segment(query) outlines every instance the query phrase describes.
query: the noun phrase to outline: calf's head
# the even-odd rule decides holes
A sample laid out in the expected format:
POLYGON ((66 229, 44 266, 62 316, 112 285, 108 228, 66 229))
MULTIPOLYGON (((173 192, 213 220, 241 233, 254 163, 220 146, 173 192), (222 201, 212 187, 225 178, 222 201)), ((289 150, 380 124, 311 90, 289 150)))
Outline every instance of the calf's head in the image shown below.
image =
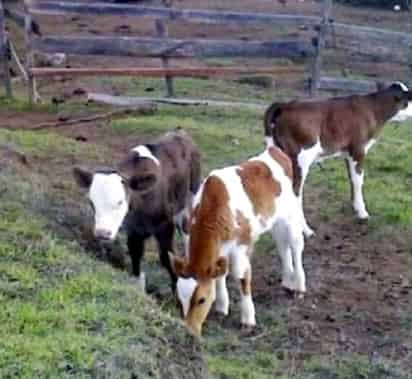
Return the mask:
POLYGON ((397 106, 397 111, 407 108, 410 101, 412 101, 412 91, 409 91, 408 87, 404 84, 401 82, 396 82, 387 88, 388 93, 393 97, 397 106))
POLYGON ((125 177, 129 178, 129 185, 132 190, 142 193, 152 190, 161 178, 161 166, 159 161, 155 154, 157 149, 156 145, 146 144, 148 145, 140 145, 131 150, 126 159, 119 164, 119 170, 125 177))
POLYGON ((203 274, 199 276, 191 274, 186 258, 182 258, 171 254, 169 255, 172 268, 178 278, 177 283, 177 296, 181 307, 182 313, 186 326, 190 333, 200 338, 203 324, 207 317, 216 296, 215 287, 215 279, 225 274, 227 270, 227 259, 224 257, 219 257, 203 274))
POLYGON ((88 190, 88 197, 94 212, 94 233, 97 239, 112 241, 114 240, 128 212, 130 200, 131 196, 137 196, 142 193, 150 191, 160 178, 160 164, 158 160, 150 151, 146 146, 141 145, 133 149, 128 156, 119 166, 117 170, 100 170, 92 172, 79 168, 74 168, 73 171, 74 178, 80 187, 88 190))
POLYGON ((80 187, 88 190, 88 197, 94 212, 94 233, 96 238, 110 241, 114 240, 119 230, 128 211, 129 205, 128 182, 116 171, 105 170, 92 172, 76 167, 73 171, 74 178, 80 187))

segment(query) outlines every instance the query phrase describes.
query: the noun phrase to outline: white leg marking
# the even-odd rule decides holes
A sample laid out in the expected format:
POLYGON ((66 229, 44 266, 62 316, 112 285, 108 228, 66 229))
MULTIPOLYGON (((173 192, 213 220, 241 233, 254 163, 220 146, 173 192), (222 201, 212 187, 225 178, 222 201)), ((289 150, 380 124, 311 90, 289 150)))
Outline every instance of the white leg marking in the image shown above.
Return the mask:
POLYGON ((226 284, 226 276, 228 275, 225 275, 221 277, 216 279, 216 297, 215 308, 217 312, 221 313, 226 316, 229 312, 229 296, 226 284))
POLYGON ((352 183, 353 193, 353 207, 359 219, 367 219, 369 216, 368 212, 367 212, 363 197, 362 188, 364 180, 364 174, 363 170, 360 174, 356 171, 356 166, 357 162, 350 157, 348 159, 347 157, 350 175, 350 179, 352 183))
POLYGON ((366 155, 371 147, 376 143, 376 139, 370 139, 366 145, 365 144, 364 151, 365 155, 366 155))
POLYGON ((323 150, 319 141, 316 144, 311 147, 307 149, 302 149, 297 158, 297 163, 301 171, 301 182, 298 196, 301 209, 302 225, 304 234, 307 238, 312 236, 316 233, 309 227, 304 214, 303 203, 303 189, 306 178, 309 172, 310 167, 315 160, 320 156, 323 150))
POLYGON ((242 325, 251 326, 256 326, 255 309, 254 304, 251 295, 244 295, 241 290, 241 323, 242 325))
POLYGON ((232 273, 235 279, 239 280, 240 286, 240 290, 241 300, 240 304, 241 310, 241 321, 242 325, 251 326, 256 326, 255 314, 255 310, 252 298, 251 291, 251 266, 249 258, 247 252, 249 251, 249 247, 243 245, 238 248, 232 253, 232 273), (245 293, 243 286, 247 288, 245 293))
POLYGON ((136 277, 136 279, 139 291, 143 293, 145 293, 146 287, 146 282, 145 273, 143 272, 142 271, 138 277, 136 277))
POLYGON ((293 262, 292 258, 291 251, 288 241, 288 232, 286 224, 281 219, 274 227, 272 230, 272 237, 276 243, 279 254, 281 259, 282 267, 282 287, 292 290, 294 289, 294 271, 293 262))
POLYGON ((299 228, 296 228, 294 224, 289 224, 289 233, 290 245, 293 257, 295 272, 294 285, 294 289, 302 293, 306 291, 306 286, 305 271, 304 273, 302 258, 304 246, 304 241, 303 236, 299 228))

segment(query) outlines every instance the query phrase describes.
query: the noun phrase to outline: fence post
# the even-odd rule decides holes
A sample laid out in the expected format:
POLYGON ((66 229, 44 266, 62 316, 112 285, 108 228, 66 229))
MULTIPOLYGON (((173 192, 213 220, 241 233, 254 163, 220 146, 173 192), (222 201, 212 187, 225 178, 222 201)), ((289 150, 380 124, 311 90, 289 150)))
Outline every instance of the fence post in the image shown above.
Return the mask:
POLYGON ((319 87, 321 73, 322 59, 322 50, 325 45, 326 34, 328 30, 332 6, 332 0, 323 0, 323 11, 322 20, 319 29, 317 39, 315 57, 314 55, 312 70, 312 74, 310 82, 310 91, 312 96, 315 95, 319 87))
POLYGON ((32 73, 32 69, 34 60, 34 55, 32 47, 32 17, 29 11, 29 7, 32 0, 24 0, 24 25, 25 37, 26 49, 25 68, 27 73, 28 79, 27 83, 28 87, 28 96, 29 104, 33 104, 35 101, 35 81, 32 73))
POLYGON ((0 0, 0 63, 2 68, 3 74, 3 78, 7 97, 12 98, 12 90, 10 74, 9 61, 7 51, 8 41, 6 32, 5 27, 5 18, 3 4, 3 0, 0 0))
MULTIPOLYGON (((156 36, 162 38, 167 38, 168 36, 168 32, 167 27, 164 22, 160 19, 155 19, 156 36)), ((174 93, 173 78, 170 76, 166 75, 165 77, 166 89, 166 96, 169 97, 174 97, 174 93)), ((169 66, 169 59, 166 57, 162 57, 162 64, 163 68, 167 69, 169 66)), ((163 2, 166 7, 170 7, 172 4, 172 0, 168 0, 166 1, 164 0, 163 2)))
MULTIPOLYGON (((155 20, 156 31, 156 35, 159 37, 163 38, 167 38, 168 34, 167 28, 163 21, 159 19, 155 20)), ((173 79, 171 76, 167 75, 165 76, 166 88, 166 96, 169 97, 174 97, 174 92, 173 79)), ((162 66, 167 69, 169 66, 169 59, 166 57, 162 57, 162 66)))

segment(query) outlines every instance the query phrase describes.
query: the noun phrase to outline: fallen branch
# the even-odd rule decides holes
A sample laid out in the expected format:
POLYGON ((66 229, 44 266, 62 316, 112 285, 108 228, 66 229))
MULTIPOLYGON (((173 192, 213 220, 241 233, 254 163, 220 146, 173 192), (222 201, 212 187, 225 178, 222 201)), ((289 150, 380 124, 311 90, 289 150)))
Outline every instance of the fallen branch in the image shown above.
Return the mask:
POLYGON ((145 104, 140 104, 139 107, 123 109, 95 115, 81 118, 65 120, 61 120, 56 122, 47 122, 41 123, 29 129, 32 130, 39 130, 49 128, 67 126, 82 123, 87 123, 102 120, 108 119, 122 115, 132 114, 136 113, 144 115, 151 114, 156 110, 156 105, 147 103, 145 104))
POLYGON ((238 102, 222 101, 203 99, 191 99, 169 98, 160 98, 138 97, 114 96, 105 94, 93 93, 88 93, 87 97, 89 101, 93 101, 101 103, 119 106, 132 106, 144 103, 153 103, 177 105, 184 106, 193 105, 197 105, 227 107, 246 107, 254 109, 264 109, 268 106, 265 104, 238 102))

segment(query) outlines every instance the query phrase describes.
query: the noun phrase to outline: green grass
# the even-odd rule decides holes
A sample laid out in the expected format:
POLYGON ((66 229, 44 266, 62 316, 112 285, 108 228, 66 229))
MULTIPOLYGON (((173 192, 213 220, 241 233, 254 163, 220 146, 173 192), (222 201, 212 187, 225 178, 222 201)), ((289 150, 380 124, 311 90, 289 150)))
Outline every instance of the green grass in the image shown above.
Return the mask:
MULTIPOLYGON (((76 241, 65 238, 57 233, 52 221, 38 211, 38 202, 47 201, 44 197, 47 185, 39 191, 38 183, 32 181, 34 176, 26 175, 24 180, 18 180, 19 166, 12 164, 1 170, 0 181, 1 196, 0 207, 0 325, 0 378, 63 378, 67 377, 84 378, 100 377, 111 378, 147 377, 162 378, 167 374, 175 378, 187 377, 197 378, 203 365, 199 354, 192 352, 195 346, 178 319, 172 317, 168 311, 162 310, 149 298, 139 293, 136 283, 126 272, 116 270, 106 263, 95 260, 76 241), (187 365, 189 357, 194 361, 187 365)), ((64 146, 66 138, 50 135, 45 138, 30 133, 1 131, 0 143, 14 143, 19 150, 32 154, 36 147, 64 155, 72 151, 70 146, 64 146)))
POLYGON ((172 336, 185 345, 185 333, 182 327, 165 312, 156 311, 156 306, 150 299, 138 293, 136 285, 126 273, 118 272, 107 265, 89 258, 75 242, 65 242, 48 233, 46 223, 37 215, 30 215, 22 206, 16 206, 8 209, 0 205, 0 292, 2 307, 0 314, 0 377, 11 377, 15 375, 20 378, 73 376, 78 377, 91 377, 101 373, 109 373, 110 367, 102 367, 119 355, 120 362, 112 368, 114 377, 121 377, 134 370, 152 371, 155 377, 160 377, 160 363, 153 351, 169 355, 173 345, 167 342, 168 337, 163 335, 170 324, 177 333, 172 336), (122 356, 121 352, 131 349, 140 352, 139 356, 122 356))
MULTIPOLYGON (((90 221, 81 217, 73 180, 68 173, 73 158, 102 163, 107 157, 108 149, 103 145, 83 144, 51 132, 0 131, 0 145, 8 145, 26 154, 34 169, 22 174, 18 165, 0 166, 0 293, 0 326, 0 377, 59 377, 129 377, 133 373, 156 377, 182 377, 182 371, 189 377, 201 377, 197 368, 204 368, 199 352, 193 353, 192 342, 177 319, 178 314, 169 290, 167 274, 159 268, 157 256, 150 251, 145 262, 149 289, 161 297, 160 308, 151 298, 138 294, 135 283, 129 275, 91 257, 94 252, 87 251, 66 234, 60 232, 47 212, 68 216, 77 213, 71 224, 74 229, 90 221), (37 165, 34 156, 44 162, 50 157, 50 166, 37 165), (59 191, 52 187, 56 174, 61 182, 59 191), (57 171, 48 172, 47 166, 57 171)), ((228 321, 222 322, 213 319, 208 321, 202 343, 210 371, 216 378, 386 378, 405 378, 394 362, 372 362, 362 356, 327 357, 316 353, 301 359, 298 366, 288 334, 288 310, 257 303, 259 328, 254 339, 244 336, 238 327, 239 313, 236 294, 228 321)), ((178 107, 162 106, 155 115, 116 120, 102 127, 108 136, 115 134, 131 140, 142 136, 155 137, 176 126, 182 126, 191 134, 202 150, 205 174, 215 168, 238 162, 261 151, 263 146, 261 111, 207 107, 178 107)), ((365 196, 372 217, 370 229, 388 238, 395 227, 409 234, 412 228, 411 157, 411 123, 404 123, 398 129, 387 126, 380 140, 368 156, 366 165, 365 196)), ((323 164, 324 169, 314 168, 311 172, 306 190, 308 201, 319 204, 319 196, 326 206, 316 207, 316 213, 326 219, 340 215, 343 204, 348 203, 349 191, 344 164, 341 160, 332 160, 323 164)), ((256 259, 272 252, 274 246, 269 238, 263 238, 256 246, 256 259)), ((410 318, 404 317, 405 331, 410 325, 410 318)), ((82 207, 87 203, 84 198, 80 203, 82 207)))
MULTIPOLYGON (((213 78, 209 79, 193 78, 178 78, 173 81, 176 97, 184 98, 203 99, 227 101, 234 101, 269 104, 273 99, 274 95, 278 98, 290 98, 294 93, 286 88, 264 88, 258 85, 244 83, 240 84, 236 79, 225 79, 213 78)), ((164 97, 166 92, 166 87, 164 79, 158 78, 120 78, 103 80, 108 85, 113 86, 119 90, 125 96, 154 97, 164 97)), ((91 84, 101 82, 101 78, 97 79, 87 79, 91 84)))
MULTIPOLYGON (((412 194, 411 190, 412 182, 412 157, 409 153, 412 148, 412 122, 405 122, 397 127, 393 124, 388 124, 376 144, 367 155, 365 163, 365 173, 364 196, 367 207, 372 217, 369 223, 372 229, 378 230, 386 225, 399 225, 403 227, 412 227, 412 194)), ((309 199, 311 195, 311 188, 321 188, 323 198, 328 206, 319 208, 319 212, 326 218, 339 213, 343 204, 348 203, 350 198, 350 189, 344 162, 340 159, 334 159, 322 163, 322 169, 316 166, 312 169, 308 178, 308 185, 305 189, 309 199)))
POLYGON ((409 374, 395 367, 391 363, 381 359, 371 359, 366 356, 360 355, 357 355, 339 359, 319 359, 317 358, 306 361, 304 365, 304 372, 303 377, 308 378, 322 378, 345 379, 407 379, 411 377, 409 374))
POLYGON ((34 112, 32 111, 51 113, 55 113, 57 110, 56 106, 51 103, 37 104, 29 104, 29 102, 23 98, 17 97, 9 98, 5 96, 0 96, 0 109, 5 109, 14 111, 19 112, 29 111, 34 112))

